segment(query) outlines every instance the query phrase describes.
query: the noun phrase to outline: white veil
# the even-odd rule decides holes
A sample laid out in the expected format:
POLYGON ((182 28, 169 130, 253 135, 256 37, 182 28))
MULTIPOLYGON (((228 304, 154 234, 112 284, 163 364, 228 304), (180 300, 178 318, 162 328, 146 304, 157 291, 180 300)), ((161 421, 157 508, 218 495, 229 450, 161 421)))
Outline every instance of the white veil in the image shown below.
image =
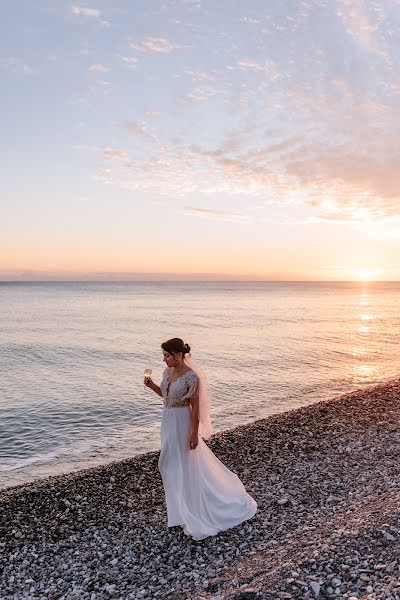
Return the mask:
POLYGON ((212 433, 212 428, 210 411, 211 405, 211 394, 206 376, 203 370, 196 361, 193 360, 190 355, 185 355, 185 364, 197 374, 199 378, 199 434, 201 437, 206 439, 210 437, 212 433))

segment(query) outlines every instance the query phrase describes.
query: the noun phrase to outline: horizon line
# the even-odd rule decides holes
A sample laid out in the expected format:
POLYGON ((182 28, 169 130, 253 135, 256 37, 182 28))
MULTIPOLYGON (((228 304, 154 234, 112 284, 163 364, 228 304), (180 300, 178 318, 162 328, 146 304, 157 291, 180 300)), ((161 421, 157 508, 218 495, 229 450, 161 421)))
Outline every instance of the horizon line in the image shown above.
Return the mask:
POLYGON ((361 284, 378 283, 399 283, 400 280, 384 279, 371 279, 367 280, 355 279, 266 279, 258 278, 254 279, 250 278, 234 278, 230 279, 226 278, 198 278, 186 278, 144 279, 78 279, 74 278, 68 279, 59 279, 55 278, 43 279, 0 279, 0 284, 18 283, 22 284, 27 283, 121 283, 206 283, 299 283, 357 283, 361 284))

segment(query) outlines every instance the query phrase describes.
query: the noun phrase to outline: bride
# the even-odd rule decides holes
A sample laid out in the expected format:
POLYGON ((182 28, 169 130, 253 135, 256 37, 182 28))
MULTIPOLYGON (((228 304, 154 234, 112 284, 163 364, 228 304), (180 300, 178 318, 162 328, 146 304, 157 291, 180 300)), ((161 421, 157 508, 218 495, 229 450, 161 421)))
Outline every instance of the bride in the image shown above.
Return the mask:
POLYGON ((144 384, 162 397, 164 402, 161 427, 161 449, 159 461, 159 467, 165 491, 168 521, 168 527, 181 525, 185 533, 195 540, 200 540, 237 525, 254 516, 257 509, 257 503, 246 491, 238 476, 221 463, 201 438, 208 438, 212 432, 210 417, 210 394, 204 372, 190 359, 190 347, 179 338, 172 338, 161 345, 166 366, 160 386, 156 385, 150 377, 145 377, 144 384))

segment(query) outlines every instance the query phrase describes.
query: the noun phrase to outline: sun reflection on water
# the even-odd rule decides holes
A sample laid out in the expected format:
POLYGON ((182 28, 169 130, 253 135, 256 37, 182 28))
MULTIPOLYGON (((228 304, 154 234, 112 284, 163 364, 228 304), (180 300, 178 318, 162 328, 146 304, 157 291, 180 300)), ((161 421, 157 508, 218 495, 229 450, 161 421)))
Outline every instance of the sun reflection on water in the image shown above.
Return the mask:
POLYGON ((374 318, 371 314, 362 314, 364 315, 360 315, 362 316, 360 317, 362 321, 366 321, 371 320, 374 318))
POLYGON ((371 353, 370 346, 373 341, 373 336, 368 336, 371 332, 374 319, 373 308, 370 304, 370 300, 368 291, 365 287, 360 291, 359 304, 360 307, 370 307, 365 312, 361 312, 355 322, 357 333, 363 335, 358 340, 358 344, 352 348, 352 355, 362 364, 355 364, 352 368, 352 375, 355 381, 366 383, 374 379, 379 376, 379 369, 377 365, 371 364, 371 353))
POLYGON ((354 347, 352 352, 353 356, 362 356, 366 354, 366 350, 364 348, 354 347))
POLYGON ((373 365, 369 364, 362 364, 364 365, 359 365, 354 368, 354 374, 357 379, 368 380, 370 379, 377 374, 377 367, 373 365))

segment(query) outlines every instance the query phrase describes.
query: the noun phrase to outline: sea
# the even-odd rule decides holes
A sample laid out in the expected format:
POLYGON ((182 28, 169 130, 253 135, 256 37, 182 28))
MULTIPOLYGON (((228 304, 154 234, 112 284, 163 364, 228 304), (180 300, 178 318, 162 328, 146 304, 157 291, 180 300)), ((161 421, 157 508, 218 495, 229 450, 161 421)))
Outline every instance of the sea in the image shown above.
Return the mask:
POLYGON ((30 482, 40 478, 103 464, 158 449, 163 400, 143 385, 143 369, 151 367, 153 379, 159 383, 163 370, 161 343, 172 337, 180 337, 191 346, 193 358, 201 364, 207 375, 213 397, 212 416, 214 431, 221 431, 265 417, 335 397, 349 391, 387 381, 400 375, 400 283, 304 282, 179 282, 0 282, 0 489, 30 482))

